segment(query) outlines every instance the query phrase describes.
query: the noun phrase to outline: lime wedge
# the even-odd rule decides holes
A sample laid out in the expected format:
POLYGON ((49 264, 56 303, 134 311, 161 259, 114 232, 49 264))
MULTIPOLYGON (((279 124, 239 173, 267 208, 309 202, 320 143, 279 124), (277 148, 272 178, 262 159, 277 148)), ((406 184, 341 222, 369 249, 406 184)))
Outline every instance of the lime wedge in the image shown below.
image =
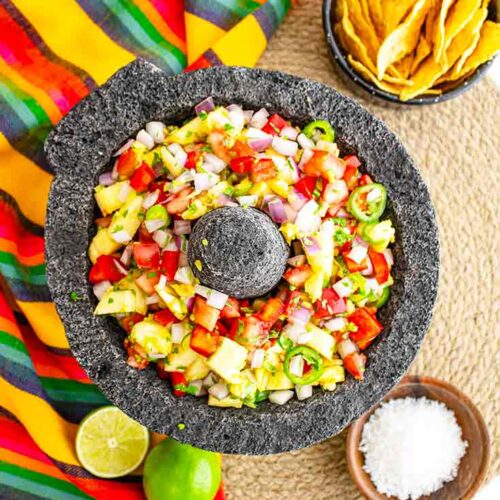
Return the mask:
POLYGON ((149 446, 149 434, 147 429, 127 416, 120 410, 113 406, 107 406, 96 410, 85 417, 80 424, 76 438, 76 452, 81 465, 89 472, 98 477, 105 478, 114 478, 123 476, 135 470, 143 461, 149 446))

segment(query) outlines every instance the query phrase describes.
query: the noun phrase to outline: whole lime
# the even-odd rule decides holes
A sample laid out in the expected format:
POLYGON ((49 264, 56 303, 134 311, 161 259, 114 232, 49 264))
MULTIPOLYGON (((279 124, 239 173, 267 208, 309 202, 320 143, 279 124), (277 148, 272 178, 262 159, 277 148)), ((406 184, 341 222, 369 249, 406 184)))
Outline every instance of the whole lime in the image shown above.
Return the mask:
POLYGON ((167 438, 155 446, 146 459, 144 469, 143 483, 146 496, 148 500, 212 500, 218 489, 221 479, 221 473, 220 456, 216 453, 201 450, 186 444, 182 444, 171 438, 167 438))

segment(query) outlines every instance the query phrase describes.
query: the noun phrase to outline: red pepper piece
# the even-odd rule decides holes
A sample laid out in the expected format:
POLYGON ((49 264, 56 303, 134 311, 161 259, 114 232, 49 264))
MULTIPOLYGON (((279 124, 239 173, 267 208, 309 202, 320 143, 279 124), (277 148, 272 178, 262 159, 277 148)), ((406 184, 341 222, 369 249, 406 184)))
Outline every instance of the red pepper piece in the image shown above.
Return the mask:
POLYGON ((139 269, 148 269, 155 270, 159 269, 160 261, 160 250, 159 246, 155 243, 133 243, 133 253, 134 259, 139 269))
POLYGON ((129 315, 128 315, 120 320, 119 321, 120 326, 129 334, 133 326, 134 325, 144 319, 144 315, 137 313, 133 313, 129 315))
POLYGON ((216 331, 210 331, 203 327, 197 324, 193 330, 191 335, 190 344, 191 349, 196 352, 204 356, 208 357, 212 355, 216 350, 219 344, 220 338, 220 334, 216 331))
POLYGON ((313 196, 316 185, 316 177, 310 176, 304 176, 294 185, 294 189, 302 194, 310 200, 313 196))
POLYGON ((244 174, 250 172, 255 162, 254 156, 242 156, 240 157, 234 158, 231 160, 230 167, 233 172, 240 174, 244 174))
POLYGON ((161 273, 165 275, 168 281, 173 281, 178 268, 180 255, 180 251, 174 251, 166 250, 162 253, 160 269, 161 273))
POLYGON ((383 284, 387 282, 389 278, 390 274, 390 270, 387 262, 385 256, 381 253, 374 251, 373 249, 369 249, 368 254, 371 260, 374 272, 374 276, 379 284, 383 284))
POLYGON ((350 315, 348 317, 348 321, 355 324, 358 329, 354 332, 350 332, 349 336, 353 342, 357 343, 360 348, 368 346, 367 342, 371 343, 380 333, 383 329, 382 325, 375 316, 371 314, 366 308, 361 308, 356 310, 350 315))
POLYGON ((150 183, 154 180, 155 176, 154 171, 147 164, 143 162, 137 169, 132 176, 130 182, 131 187, 138 192, 146 191, 150 183))
POLYGON ((220 317, 224 319, 227 318, 235 318, 240 317, 240 311, 239 307, 240 307, 238 299, 233 297, 229 297, 223 309, 222 309, 220 317))
POLYGON ((368 267, 368 263, 365 257, 359 264, 353 260, 348 256, 350 249, 346 251, 342 252, 342 256, 345 263, 350 273, 360 272, 366 270, 368 267))
POLYGON ((366 362, 367 359, 365 355, 361 353, 351 353, 343 359, 343 363, 346 370, 357 380, 363 381, 366 362))
POLYGON ((188 383, 183 372, 170 372, 170 379, 173 389, 173 394, 178 397, 182 397, 186 395, 185 389, 184 391, 183 388, 187 388, 188 383))
POLYGON ((283 128, 288 125, 287 121, 277 114, 272 114, 265 125, 263 126, 262 131, 269 134, 274 135, 278 135, 283 128))
POLYGON ((266 329, 270 329, 279 318, 285 311, 285 306, 284 301, 276 297, 272 297, 266 302, 262 308, 256 315, 258 319, 265 323, 266 329))
POLYGON ((120 178, 130 178, 134 172, 137 166, 138 162, 137 157, 134 152, 130 147, 126 152, 122 153, 118 159, 116 168, 120 178))
POLYGON ((89 274, 89 281, 93 284, 103 281, 107 280, 113 282, 121 280, 124 276, 122 272, 118 268, 116 264, 118 261, 118 259, 112 256, 108 255, 102 255, 97 258, 95 263, 92 267, 89 274))
POLYGON ((256 183, 265 180, 274 178, 276 175, 276 168, 272 159, 265 158, 253 163, 250 168, 251 176, 253 182, 256 183))
POLYGON ((324 318, 331 317, 336 314, 344 313, 346 309, 346 304, 344 299, 340 298, 334 289, 329 288, 325 288, 322 293, 322 298, 315 302, 315 318, 320 319, 324 318))
POLYGON ((218 320, 220 315, 220 311, 213 307, 208 305, 205 299, 199 296, 196 296, 193 312, 194 318, 195 323, 202 326, 208 330, 213 331, 218 320))
POLYGON ((153 319, 158 323, 159 323, 164 326, 167 326, 171 324, 176 323, 179 321, 173 314, 169 309, 162 309, 154 314, 153 319))

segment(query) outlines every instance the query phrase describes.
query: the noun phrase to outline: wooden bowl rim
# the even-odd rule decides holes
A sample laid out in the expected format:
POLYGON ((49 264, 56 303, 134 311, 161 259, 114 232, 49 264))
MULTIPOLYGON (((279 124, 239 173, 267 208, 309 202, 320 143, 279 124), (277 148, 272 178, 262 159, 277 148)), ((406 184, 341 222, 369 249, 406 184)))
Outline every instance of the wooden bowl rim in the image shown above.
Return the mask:
POLYGON ((477 407, 467 395, 448 382, 433 377, 412 375, 404 377, 401 382, 384 397, 381 401, 366 412, 357 420, 350 425, 346 441, 346 457, 348 469, 352 479, 360 492, 370 500, 391 500, 396 497, 388 497, 377 490, 370 477, 358 464, 355 458, 357 453, 363 427, 367 420, 382 403, 395 398, 394 394, 396 390, 402 386, 412 384, 418 384, 426 386, 436 386, 454 395, 469 409, 477 423, 483 445, 483 452, 478 472, 467 491, 463 492, 462 500, 470 500, 478 490, 487 475, 491 453, 491 443, 487 426, 482 415, 477 407))

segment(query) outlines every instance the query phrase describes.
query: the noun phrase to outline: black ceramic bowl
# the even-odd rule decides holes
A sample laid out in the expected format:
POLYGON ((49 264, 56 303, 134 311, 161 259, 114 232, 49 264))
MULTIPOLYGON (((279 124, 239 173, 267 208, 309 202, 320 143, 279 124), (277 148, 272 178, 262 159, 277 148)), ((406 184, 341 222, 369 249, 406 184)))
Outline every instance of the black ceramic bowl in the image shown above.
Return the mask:
MULTIPOLYGON (((406 105, 419 105, 434 104, 446 101, 460 95, 465 92, 484 77, 492 63, 491 60, 478 67, 474 73, 468 78, 458 80, 457 85, 439 95, 424 95, 405 101, 401 101, 397 95, 384 91, 371 82, 365 79, 358 73, 354 69, 347 60, 347 54, 337 39, 333 28, 332 21, 336 0, 324 0, 323 5, 323 26, 331 58, 346 76, 350 80, 374 96, 394 103, 406 105)), ((498 0, 490 3, 488 18, 494 20, 498 19, 497 13, 498 9, 495 4, 498 0)))
POLYGON ((56 174, 50 193, 46 230, 47 270, 49 287, 65 327, 73 353, 90 377, 110 400, 128 414, 151 429, 202 448, 228 453, 249 454, 269 454, 305 447, 336 434, 382 398, 401 378, 414 358, 428 327, 436 295, 439 267, 438 237, 434 212, 427 190, 412 160, 397 138, 384 124, 353 101, 321 84, 281 73, 231 67, 218 67, 170 77, 151 64, 138 60, 119 71, 103 86, 90 94, 65 117, 46 140, 46 155, 56 174), (175 124, 193 114, 193 106, 210 95, 219 104, 239 103, 249 110, 264 107, 302 125, 313 119, 327 119, 337 131, 343 153, 357 152, 370 175, 387 187, 390 201, 388 212, 396 227, 394 285, 391 299, 380 315, 385 330, 368 350, 369 359, 365 379, 361 384, 349 377, 334 393, 317 391, 305 402, 293 400, 281 407, 265 402, 256 409, 224 409, 207 406, 205 398, 175 398, 166 382, 157 378, 154 369, 138 371, 128 366, 123 346, 123 332, 113 319, 92 315, 96 302, 87 279, 90 263, 87 256, 96 210, 93 193, 99 174, 109 167, 112 153, 147 122, 156 119, 175 124), (84 299, 73 302, 69 292, 75 292, 84 299))

